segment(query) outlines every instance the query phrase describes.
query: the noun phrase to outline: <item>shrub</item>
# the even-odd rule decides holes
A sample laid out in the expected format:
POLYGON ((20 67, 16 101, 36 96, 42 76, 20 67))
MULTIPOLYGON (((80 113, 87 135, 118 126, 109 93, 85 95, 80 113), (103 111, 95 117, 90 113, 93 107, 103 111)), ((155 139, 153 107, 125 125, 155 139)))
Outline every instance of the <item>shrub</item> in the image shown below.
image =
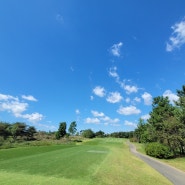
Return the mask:
POLYGON ((95 136, 94 132, 90 129, 86 129, 88 130, 83 130, 82 135, 83 137, 88 138, 94 138, 95 136))
POLYGON ((158 158, 162 159, 162 158, 166 159, 175 157, 174 156, 174 155, 172 151, 169 150, 171 149, 167 146, 157 142, 153 142, 155 143, 148 143, 146 146, 145 150, 147 155, 158 158))

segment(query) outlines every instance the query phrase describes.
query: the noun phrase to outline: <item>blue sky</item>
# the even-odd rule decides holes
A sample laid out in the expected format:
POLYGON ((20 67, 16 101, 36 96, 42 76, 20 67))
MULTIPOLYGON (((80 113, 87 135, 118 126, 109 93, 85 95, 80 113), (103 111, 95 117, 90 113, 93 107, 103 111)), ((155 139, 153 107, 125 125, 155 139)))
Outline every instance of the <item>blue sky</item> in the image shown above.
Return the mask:
POLYGON ((161 96, 168 96, 171 101, 177 100, 176 90, 181 88, 185 83, 185 0, 154 1, 142 0, 103 0, 99 1, 75 0, 36 0, 28 1, 20 0, 14 1, 13 0, 0 1, 0 76, 0 121, 12 122, 20 121, 34 126, 39 130, 53 131, 58 129, 59 122, 65 121, 68 125, 73 121, 77 121, 78 131, 90 128, 95 131, 102 130, 107 133, 119 131, 130 131, 135 129, 139 118, 147 119, 151 110, 152 97, 161 96))

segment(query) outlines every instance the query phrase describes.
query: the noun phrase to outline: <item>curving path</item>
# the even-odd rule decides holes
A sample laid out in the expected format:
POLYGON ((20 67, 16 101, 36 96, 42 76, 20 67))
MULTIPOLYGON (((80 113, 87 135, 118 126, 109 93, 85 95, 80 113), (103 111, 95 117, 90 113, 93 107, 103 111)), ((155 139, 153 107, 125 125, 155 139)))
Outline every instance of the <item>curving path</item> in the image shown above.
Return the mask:
POLYGON ((153 168, 159 172, 169 180, 175 185, 185 185, 185 172, 179 170, 164 163, 158 161, 148 156, 142 154, 136 151, 136 147, 133 144, 129 143, 130 151, 135 155, 151 166, 153 168))

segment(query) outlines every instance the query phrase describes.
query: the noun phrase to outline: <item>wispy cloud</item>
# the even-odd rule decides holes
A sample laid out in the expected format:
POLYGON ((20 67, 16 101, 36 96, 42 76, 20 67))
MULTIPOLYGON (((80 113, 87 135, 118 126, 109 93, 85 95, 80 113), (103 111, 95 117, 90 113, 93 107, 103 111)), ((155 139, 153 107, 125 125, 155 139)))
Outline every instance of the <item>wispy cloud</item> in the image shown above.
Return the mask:
POLYGON ((27 95, 22 95, 22 98, 26 100, 32 101, 36 101, 38 100, 31 95, 25 96, 27 95))
POLYGON ((115 66, 113 67, 111 67, 108 72, 111 77, 115 78, 116 83, 117 83, 119 84, 121 88, 125 90, 127 94, 136 93, 137 93, 139 88, 135 85, 128 85, 127 82, 129 80, 125 80, 121 81, 120 78, 119 74, 117 72, 117 67, 115 66))
POLYGON ((174 104, 174 101, 178 101, 179 97, 175 94, 171 92, 173 91, 169 90, 167 90, 163 93, 163 97, 168 97, 170 101, 170 103, 174 104))
POLYGON ((107 98, 105 99, 110 103, 116 103, 120 102, 123 98, 119 92, 110 92, 107 98))
POLYGON ((151 105, 152 103, 152 95, 146 92, 145 91, 143 95, 142 96, 142 97, 144 101, 144 104, 147 105, 151 105))
POLYGON ((64 19, 62 15, 61 14, 57 14, 56 16, 56 20, 60 23, 64 23, 64 19))
POLYGON ((136 86, 127 85, 123 84, 123 87, 127 94, 136 93, 138 92, 138 87, 136 86))
POLYGON ((102 112, 100 112, 92 110, 91 112, 94 117, 103 117, 104 115, 104 113, 102 112))
POLYGON ((120 42, 118 43, 113 45, 110 49, 111 54, 114 56, 119 57, 121 54, 120 50, 123 44, 124 43, 120 42))
POLYGON ((78 109, 76 109, 75 112, 78 116, 80 114, 80 110, 78 109))
POLYGON ((91 94, 90 99, 91 101, 95 99, 94 98, 91 94))
POLYGON ((134 102, 140 103, 141 101, 141 99, 137 97, 135 97, 134 100, 134 102))
POLYGON ((130 105, 132 106, 128 106, 126 107, 120 106, 120 107, 117 111, 119 114, 126 115, 140 114, 142 112, 134 106, 130 105))
POLYGON ((173 31, 169 39, 169 40, 166 45, 166 51, 170 52, 177 48, 180 48, 184 43, 185 45, 185 19, 181 20, 183 21, 174 24, 171 28, 173 31))
POLYGON ((86 122, 84 123, 91 124, 100 124, 107 125, 116 126, 120 125, 118 123, 120 120, 117 118, 112 119, 108 116, 103 113, 104 112, 100 112, 93 110, 91 112, 93 117, 89 117, 84 120, 86 122))
POLYGON ((85 119, 85 123, 90 124, 100 124, 100 120, 97 118, 91 118, 89 117, 85 119))
POLYGON ((100 97, 104 97, 106 94, 106 92, 104 88, 105 87, 97 86, 93 89, 93 93, 98 96, 100 97))
POLYGON ((136 123, 125 120, 124 125, 126 126, 130 126, 136 128, 137 126, 137 124, 136 123))

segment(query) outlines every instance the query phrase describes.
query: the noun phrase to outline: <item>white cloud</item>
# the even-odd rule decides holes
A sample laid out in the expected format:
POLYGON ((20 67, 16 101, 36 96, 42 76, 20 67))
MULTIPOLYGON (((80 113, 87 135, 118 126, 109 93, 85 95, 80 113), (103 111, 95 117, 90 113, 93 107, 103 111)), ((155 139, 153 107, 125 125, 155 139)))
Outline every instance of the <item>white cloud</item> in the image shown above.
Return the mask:
POLYGON ((3 111, 7 111, 13 113, 14 116, 17 117, 21 117, 21 114, 25 111, 27 110, 28 105, 27 103, 23 103, 18 101, 9 101, 5 102, 0 102, 0 110, 3 111))
POLYGON ((124 125, 126 126, 130 126, 136 128, 137 126, 137 124, 136 123, 125 120, 124 125))
POLYGON ((120 120, 117 118, 111 119, 110 117, 106 116, 101 118, 99 118, 103 121, 104 121, 109 124, 114 123, 118 123, 120 120))
POLYGON ((93 90, 93 93, 98 96, 100 97, 104 97, 105 95, 105 89, 104 88, 100 86, 96 86, 93 90))
POLYGON ((100 112, 92 110, 91 113, 92 113, 94 117, 103 117, 104 115, 104 113, 102 112, 100 112))
POLYGON ((152 95, 146 92, 142 95, 143 101, 144 99, 144 104, 147 105, 151 105, 152 103, 152 95))
POLYGON ((115 66, 111 68, 109 70, 109 76, 113 77, 114 78, 115 78, 116 83, 118 83, 122 89, 123 88, 126 92, 127 94, 136 93, 138 92, 138 87, 133 85, 127 85, 125 81, 127 80, 121 81, 119 76, 117 72, 117 67, 115 66))
POLYGON ((105 125, 118 126, 118 122, 121 121, 117 118, 111 119, 110 117, 105 115, 103 112, 100 112, 93 110, 91 112, 94 117, 89 117, 84 120, 86 122, 84 123, 93 124, 99 124, 101 123, 105 125))
POLYGON ((89 118, 89 117, 85 119, 85 123, 90 124, 99 124, 100 122, 101 121, 97 118, 89 118))
MULTIPOLYGON (((44 116, 42 114, 38 113, 25 114, 25 111, 27 111, 29 104, 25 102, 21 102, 18 98, 10 95, 0 94, 0 111, 6 111, 13 114, 16 118, 21 118, 26 119, 31 122, 34 123, 42 120, 44 116)), ((32 101, 37 101, 34 97, 30 95, 28 96, 23 95, 22 98, 22 99, 32 101)))
POLYGON ((141 103, 141 99, 137 97, 136 98, 135 96, 134 101, 139 103, 140 101, 141 103))
POLYGON ((119 92, 110 92, 106 100, 111 103, 116 103, 120 102, 123 98, 120 94, 119 92))
POLYGON ((163 97, 168 97, 170 101, 170 103, 172 103, 173 105, 174 101, 178 101, 179 97, 175 94, 171 92, 173 91, 167 90, 163 93, 163 97))
POLYGON ((120 106, 120 107, 117 111, 119 114, 126 115, 138 114, 142 112, 134 106, 130 105, 132 106, 128 106, 126 107, 120 106))
POLYGON ((42 120, 44 116, 43 115, 36 112, 37 113, 27 114, 20 115, 21 118, 29 119, 28 120, 33 123, 38 122, 42 120))
POLYGON ((141 119, 146 120, 148 120, 150 117, 150 115, 148 114, 141 116, 141 119))
POLYGON ((13 100, 18 101, 18 98, 16 97, 14 97, 10 95, 0 94, 0 101, 5 100, 3 101, 13 100))
POLYGON ((138 90, 137 86, 123 85, 123 87, 127 94, 133 93, 137 93, 138 91, 138 90))
POLYGON ((117 71, 117 67, 115 66, 109 69, 109 75, 112 77, 119 79, 119 76, 116 71, 117 71))
POLYGON ((39 101, 31 95, 25 96, 27 95, 22 95, 22 98, 26 100, 33 101, 39 101))
POLYGON ((119 44, 115 44, 111 47, 110 51, 113 56, 119 57, 120 55, 120 50, 123 44, 122 42, 117 43, 119 44))
POLYGON ((76 114, 80 114, 80 110, 78 109, 76 109, 75 112, 76 114))
POLYGON ((170 38, 169 39, 169 40, 166 45, 166 51, 170 52, 177 48, 180 48, 184 43, 185 45, 185 20, 181 20, 183 21, 174 24, 171 28, 173 31, 170 38))

